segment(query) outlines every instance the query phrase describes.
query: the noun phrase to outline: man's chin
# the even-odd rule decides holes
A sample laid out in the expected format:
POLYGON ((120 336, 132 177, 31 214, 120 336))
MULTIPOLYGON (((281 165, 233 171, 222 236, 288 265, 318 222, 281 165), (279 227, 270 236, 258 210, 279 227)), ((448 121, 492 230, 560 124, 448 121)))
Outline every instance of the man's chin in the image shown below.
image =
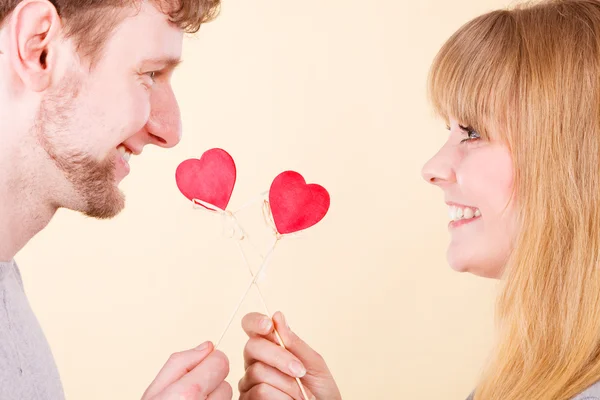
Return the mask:
POLYGON ((83 211, 83 214, 89 217, 97 219, 110 219, 115 217, 125 208, 125 195, 120 190, 116 189, 107 196, 101 198, 98 196, 93 196, 88 199, 87 206, 83 211))

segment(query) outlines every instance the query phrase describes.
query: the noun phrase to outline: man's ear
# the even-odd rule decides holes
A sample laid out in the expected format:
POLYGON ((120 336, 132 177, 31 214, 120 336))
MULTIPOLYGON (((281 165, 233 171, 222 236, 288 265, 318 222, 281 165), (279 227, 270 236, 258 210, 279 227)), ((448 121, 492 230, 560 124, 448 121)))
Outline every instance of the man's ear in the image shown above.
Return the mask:
POLYGON ((54 64, 55 50, 54 45, 61 29, 61 21, 56 9, 48 0, 23 0, 17 6, 13 12, 7 25, 9 32, 10 62, 15 72, 21 79, 24 85, 31 90, 38 92, 46 90, 50 86, 54 64))

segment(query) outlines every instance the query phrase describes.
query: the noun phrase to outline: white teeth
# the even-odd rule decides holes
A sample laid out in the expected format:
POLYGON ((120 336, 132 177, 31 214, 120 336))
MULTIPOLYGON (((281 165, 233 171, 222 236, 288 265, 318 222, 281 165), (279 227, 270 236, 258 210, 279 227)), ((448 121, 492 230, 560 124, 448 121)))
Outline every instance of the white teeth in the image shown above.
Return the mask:
POLYGON ((449 216, 452 221, 457 221, 463 219, 469 219, 481 216, 481 212, 477 209, 469 208, 471 207, 467 207, 449 206, 449 216))
POLYGON ((127 150, 127 149, 124 145, 120 145, 116 148, 119 152, 119 153, 126 162, 130 162, 129 161, 131 157, 131 152, 127 150))
POLYGON ((468 219, 473 218, 474 214, 474 213, 473 209, 470 208, 466 208, 464 211, 464 213, 463 217, 466 219, 468 219))

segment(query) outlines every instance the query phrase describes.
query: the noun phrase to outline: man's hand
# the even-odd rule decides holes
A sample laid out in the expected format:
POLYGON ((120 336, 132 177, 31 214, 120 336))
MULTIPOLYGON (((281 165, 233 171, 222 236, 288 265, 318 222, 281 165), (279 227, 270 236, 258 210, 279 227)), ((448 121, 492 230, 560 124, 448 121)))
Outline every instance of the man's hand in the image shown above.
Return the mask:
POLYGON ((196 400, 200 399, 213 400, 232 400, 232 387, 224 381, 229 373, 229 362, 226 356, 220 351, 214 351, 213 343, 207 342, 194 349, 172 354, 166 363, 144 394, 141 400, 196 400))

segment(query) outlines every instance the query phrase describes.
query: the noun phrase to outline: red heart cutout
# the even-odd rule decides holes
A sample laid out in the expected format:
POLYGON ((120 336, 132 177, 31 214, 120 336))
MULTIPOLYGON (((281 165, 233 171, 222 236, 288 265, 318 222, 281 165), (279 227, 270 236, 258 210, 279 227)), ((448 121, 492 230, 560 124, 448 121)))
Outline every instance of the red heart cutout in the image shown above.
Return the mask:
POLYGON ((292 171, 286 171, 276 177, 271 186, 269 194, 269 199, 272 215, 277 229, 280 234, 288 234, 306 229, 316 224, 322 220, 327 213, 330 205, 330 196, 326 189, 319 185, 315 184, 307 184, 304 178, 299 173, 292 171))
POLYGON ((176 174, 176 179, 177 185, 182 194, 190 200, 196 199, 201 200, 225 210, 231 197, 236 180, 236 167, 233 159, 226 151, 217 148, 206 151, 199 159, 189 159, 184 161, 177 167, 176 174))

